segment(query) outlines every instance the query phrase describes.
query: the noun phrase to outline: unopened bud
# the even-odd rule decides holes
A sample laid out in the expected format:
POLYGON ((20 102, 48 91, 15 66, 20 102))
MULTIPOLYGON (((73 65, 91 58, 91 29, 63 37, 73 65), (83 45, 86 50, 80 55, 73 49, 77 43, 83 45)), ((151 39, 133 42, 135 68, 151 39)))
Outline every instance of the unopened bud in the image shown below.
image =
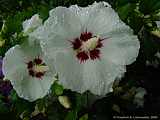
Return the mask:
POLYGON ((152 33, 152 34, 160 38, 160 30, 155 30, 150 32, 152 33))
POLYGON ((5 40, 2 39, 0 35, 0 47, 1 47, 5 44, 5 40))
POLYGON ((67 109, 69 109, 71 107, 71 103, 68 97, 66 96, 59 96, 58 99, 61 105, 65 107, 67 109))

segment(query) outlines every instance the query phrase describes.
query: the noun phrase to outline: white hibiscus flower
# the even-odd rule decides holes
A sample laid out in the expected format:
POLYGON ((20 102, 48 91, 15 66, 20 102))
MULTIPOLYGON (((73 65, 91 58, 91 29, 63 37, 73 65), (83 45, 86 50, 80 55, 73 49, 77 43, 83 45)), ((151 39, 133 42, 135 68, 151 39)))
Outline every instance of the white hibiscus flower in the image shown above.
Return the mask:
POLYGON ((50 60, 44 56, 41 50, 40 45, 36 43, 31 46, 26 42, 25 43, 21 45, 17 45, 9 49, 7 53, 5 55, 3 62, 3 72, 5 76, 5 78, 11 81, 11 83, 19 96, 27 100, 31 101, 35 101, 36 99, 44 97, 47 93, 49 91, 50 87, 54 81, 55 70, 50 60))
POLYGON ((22 25, 23 27, 23 32, 27 35, 37 28, 42 25, 42 19, 38 16, 40 15, 36 14, 34 15, 29 19, 24 21, 22 25))
POLYGON ((109 92, 111 86, 113 82, 116 78, 121 78, 126 70, 125 66, 133 63, 138 55, 140 45, 137 36, 133 35, 132 30, 124 23, 120 19, 116 12, 106 3, 101 2, 99 3, 95 3, 89 7, 83 8, 74 5, 68 8, 64 7, 58 7, 50 11, 50 16, 46 21, 43 26, 36 30, 31 36, 36 37, 41 40, 41 45, 47 56, 53 58, 56 70, 58 72, 60 83, 66 88, 72 89, 74 91, 83 92, 89 89, 92 93, 100 95, 104 95, 109 92))

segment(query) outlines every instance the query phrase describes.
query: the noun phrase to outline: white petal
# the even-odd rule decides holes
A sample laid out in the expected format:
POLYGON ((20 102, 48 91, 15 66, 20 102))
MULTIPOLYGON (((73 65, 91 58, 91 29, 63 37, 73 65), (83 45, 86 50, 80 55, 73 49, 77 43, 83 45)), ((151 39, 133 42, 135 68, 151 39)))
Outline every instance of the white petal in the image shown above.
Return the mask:
POLYGON ((122 77, 125 72, 125 67, 120 65, 115 65, 115 64, 108 61, 104 59, 100 59, 102 60, 90 61, 86 61, 86 63, 84 65, 84 72, 83 70, 84 76, 83 81, 85 82, 83 88, 85 90, 89 90, 93 93, 99 95, 104 95, 110 92, 110 88, 112 88, 112 85, 115 79, 120 79, 118 78, 122 77))
POLYGON ((88 14, 88 18, 87 27, 86 27, 88 31, 89 31, 97 35, 103 36, 105 37, 109 37, 110 32, 119 31, 119 30, 124 31, 132 32, 132 31, 125 23, 121 21, 117 13, 109 6, 105 7, 105 4, 101 3, 97 3, 96 7, 95 8, 93 4, 93 8, 95 9, 89 11, 88 14))
POLYGON ((47 41, 54 41, 54 42, 53 46, 64 47, 66 43, 70 40, 72 40, 80 36, 81 30, 81 24, 78 18, 70 9, 63 7, 58 7, 50 11, 50 16, 46 21, 44 24, 44 33, 43 31, 41 35, 43 39, 43 35, 45 39, 42 40, 47 41))
MULTIPOLYGON (((22 51, 21 52, 21 47, 18 45, 15 46, 9 49, 5 55, 4 59, 3 60, 3 64, 2 69, 6 79, 12 79, 13 76, 14 78, 13 74, 17 74, 16 73, 18 69, 23 69, 19 71, 24 72, 25 70, 25 69, 26 64, 24 63, 28 61, 25 61, 26 57, 22 51)), ((20 74, 15 75, 20 77, 20 74)))
POLYGON ((73 13, 70 9, 63 7, 58 7, 50 11, 50 15, 48 19, 45 22, 43 27, 39 27, 35 32, 33 32, 31 36, 33 37, 41 40, 41 44, 42 48, 45 52, 47 56, 52 56, 54 59, 54 52, 59 51, 59 49, 64 48, 72 48, 70 40, 71 41, 80 36, 81 32, 81 25, 80 21, 74 12, 73 13))
MULTIPOLYGON (((76 5, 73 5, 69 7, 70 10, 76 14, 79 18, 81 22, 83 27, 83 31, 84 31, 88 30, 87 25, 89 20, 91 20, 91 15, 94 15, 97 10, 105 7, 106 6, 110 6, 108 3, 104 2, 98 2, 100 3, 95 2, 94 4, 90 5, 87 7, 80 7, 76 5)), ((92 25, 94 25, 93 23, 92 25)))
POLYGON ((49 90, 51 85, 53 84, 54 80, 54 78, 49 76, 46 76, 46 75, 42 78, 44 79, 36 79, 32 77, 28 76, 25 76, 23 79, 11 80, 11 82, 18 95, 23 98, 32 102, 33 101, 38 100, 36 99, 42 98, 47 94, 49 90))
POLYGON ((118 15, 111 7, 108 3, 104 2, 98 2, 100 3, 95 2, 94 4, 89 6, 90 7, 80 7, 76 5, 72 5, 69 9, 76 13, 79 18, 80 19, 83 26, 83 31, 87 31, 86 30, 95 34, 95 35, 99 35, 104 38, 109 37, 110 37, 110 34, 112 34, 118 31, 125 32, 133 33, 132 32, 132 31, 125 23, 121 21, 118 15))
POLYGON ((125 67, 120 65, 116 65, 106 60, 94 61, 87 61, 84 63, 79 63, 79 62, 75 56, 74 53, 67 51, 62 51, 64 52, 59 52, 55 58, 56 59, 55 62, 56 69, 58 72, 60 82, 65 88, 82 93, 88 90, 95 94, 100 95, 104 95, 109 92, 109 91, 112 86, 113 81, 117 78, 118 78, 122 77, 125 71, 125 67))
MULTIPOLYGON (((43 55, 42 50, 38 41, 33 41, 31 45, 30 42, 30 40, 28 40, 24 41, 20 46, 19 44, 19 49, 17 49, 23 53, 21 54, 25 54, 22 56, 26 56, 25 57, 24 61, 25 59, 25 63, 28 61, 30 61, 34 59, 34 58, 39 56, 40 57, 44 56, 43 55)), ((16 51, 15 54, 17 54, 16 51)))
POLYGON ((132 63, 136 60, 137 57, 139 52, 140 44, 137 37, 136 36, 125 33, 123 33, 117 34, 119 33, 115 34, 110 38, 107 39, 103 41, 104 45, 104 47, 102 49, 102 56, 109 60, 110 61, 116 64, 123 65, 128 65, 132 63))
POLYGON ((59 52, 55 58, 56 59, 55 62, 56 70, 57 70, 60 82, 64 87, 68 89, 72 89, 73 91, 84 92, 81 88, 82 88, 84 84, 83 79, 83 64, 80 64, 78 60, 76 58, 73 52, 72 51, 64 50, 66 51, 59 52))

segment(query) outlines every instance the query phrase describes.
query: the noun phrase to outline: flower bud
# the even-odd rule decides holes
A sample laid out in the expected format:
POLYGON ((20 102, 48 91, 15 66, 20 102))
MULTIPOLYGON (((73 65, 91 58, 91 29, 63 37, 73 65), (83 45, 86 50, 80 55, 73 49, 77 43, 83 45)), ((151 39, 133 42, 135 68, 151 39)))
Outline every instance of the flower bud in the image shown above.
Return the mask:
POLYGON ((61 105, 65 107, 67 109, 69 109, 71 107, 71 103, 68 97, 66 96, 59 96, 58 99, 61 105))

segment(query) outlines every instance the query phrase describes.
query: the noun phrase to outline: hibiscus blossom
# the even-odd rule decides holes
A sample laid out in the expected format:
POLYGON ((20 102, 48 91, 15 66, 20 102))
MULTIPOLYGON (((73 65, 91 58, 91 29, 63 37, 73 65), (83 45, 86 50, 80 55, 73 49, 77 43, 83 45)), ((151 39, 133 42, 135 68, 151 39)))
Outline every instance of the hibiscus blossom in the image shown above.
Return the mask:
POLYGON ((46 55, 53 59, 54 64, 59 76, 60 83, 66 88, 71 89, 74 91, 83 92, 89 89, 92 93, 100 95, 104 95, 109 92, 111 86, 114 80, 118 78, 121 78, 126 70, 125 66, 133 63, 138 55, 140 45, 137 36, 133 35, 133 31, 124 23, 120 19, 118 15, 111 7, 108 3, 101 2, 99 3, 94 3, 94 4, 84 8, 74 5, 68 8, 64 7, 58 7, 50 11, 49 18, 45 21, 44 25, 31 34, 35 37, 41 40, 41 45, 46 55))
POLYGON ((55 70, 54 69, 53 65, 52 65, 50 60, 45 57, 42 52, 39 44, 37 43, 31 45, 27 42, 25 42, 21 45, 17 45, 9 49, 5 55, 4 59, 3 60, 3 65, 2 67, 5 78, 6 79, 10 80, 13 87, 16 91, 19 96, 27 100, 32 101, 36 100, 36 99, 44 97, 47 93, 49 91, 50 87, 54 81, 55 70))

